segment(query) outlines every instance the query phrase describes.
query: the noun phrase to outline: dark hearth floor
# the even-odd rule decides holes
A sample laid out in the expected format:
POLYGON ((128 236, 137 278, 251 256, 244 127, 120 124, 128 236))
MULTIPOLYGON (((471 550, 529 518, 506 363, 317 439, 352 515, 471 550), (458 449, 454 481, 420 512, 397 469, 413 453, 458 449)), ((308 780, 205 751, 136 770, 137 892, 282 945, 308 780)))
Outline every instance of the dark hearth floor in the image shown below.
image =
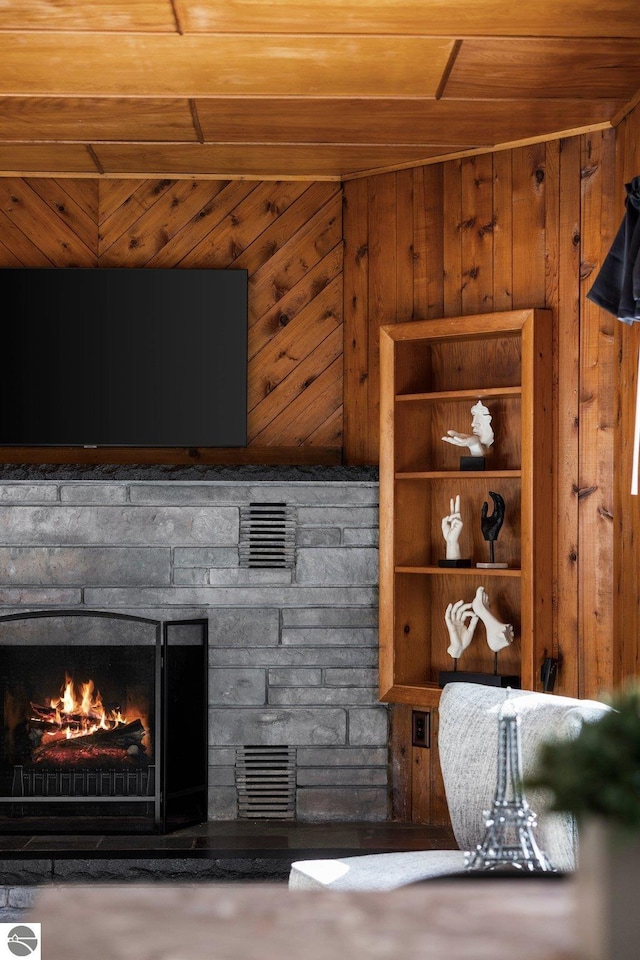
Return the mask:
POLYGON ((92 835, 71 836, 67 835, 0 836, 0 886, 30 886, 64 882, 80 883, 103 882, 286 882, 292 861, 307 859, 334 858, 375 853, 456 847, 451 834, 446 828, 400 823, 287 823, 280 821, 216 821, 180 830, 164 836, 92 835))
POLYGON ((338 857, 372 853, 456 847, 449 828, 394 822, 347 823, 343 822, 306 823, 275 821, 215 821, 183 829, 164 835, 68 835, 0 836, 0 859, 31 859, 40 857, 103 859, 121 858, 172 859, 177 857, 198 859, 233 858, 258 858, 307 859, 317 857, 338 857))

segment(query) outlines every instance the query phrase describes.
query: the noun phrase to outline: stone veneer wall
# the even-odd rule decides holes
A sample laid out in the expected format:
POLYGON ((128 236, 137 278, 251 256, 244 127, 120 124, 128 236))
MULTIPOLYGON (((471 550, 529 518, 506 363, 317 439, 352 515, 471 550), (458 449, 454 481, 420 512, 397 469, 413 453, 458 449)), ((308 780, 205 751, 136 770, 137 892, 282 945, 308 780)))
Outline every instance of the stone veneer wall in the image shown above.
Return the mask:
POLYGON ((0 481, 0 614, 39 609, 93 609, 167 619, 209 616, 209 818, 236 819, 235 747, 245 745, 285 745, 297 747, 297 817, 301 820, 378 820, 387 818, 387 709, 377 702, 377 575, 378 486, 376 482, 117 480, 76 480, 0 481), (242 503, 284 501, 298 512, 295 569, 242 569, 238 562, 239 510, 242 503))

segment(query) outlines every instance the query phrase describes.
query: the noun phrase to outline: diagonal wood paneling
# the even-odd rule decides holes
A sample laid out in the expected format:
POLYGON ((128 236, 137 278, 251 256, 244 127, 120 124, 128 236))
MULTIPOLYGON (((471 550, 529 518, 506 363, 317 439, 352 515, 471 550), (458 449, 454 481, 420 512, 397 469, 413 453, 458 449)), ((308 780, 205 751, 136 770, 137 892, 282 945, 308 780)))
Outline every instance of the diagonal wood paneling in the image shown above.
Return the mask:
MULTIPOLYGON (((290 460, 290 448, 314 447, 334 452, 337 460, 342 444, 342 201, 340 185, 333 183, 166 180, 121 180, 115 181, 0 178, 0 267, 23 266, 151 268, 243 268, 249 272, 250 347, 248 360, 250 448, 287 448, 280 459, 290 460)), ((108 452, 114 462, 130 459, 129 453, 108 452)), ((162 462, 172 462, 169 454, 163 453, 162 462)), ((77 452, 69 452, 66 459, 77 459, 77 452)))
POLYGON ((88 195, 85 187, 78 194, 78 199, 74 200, 74 185, 72 181, 62 190, 58 181, 28 181, 17 178, 2 178, 0 182, 0 210, 4 215, 0 229, 0 238, 16 255, 24 266, 88 267, 96 264, 96 230, 91 234, 86 205, 88 195))

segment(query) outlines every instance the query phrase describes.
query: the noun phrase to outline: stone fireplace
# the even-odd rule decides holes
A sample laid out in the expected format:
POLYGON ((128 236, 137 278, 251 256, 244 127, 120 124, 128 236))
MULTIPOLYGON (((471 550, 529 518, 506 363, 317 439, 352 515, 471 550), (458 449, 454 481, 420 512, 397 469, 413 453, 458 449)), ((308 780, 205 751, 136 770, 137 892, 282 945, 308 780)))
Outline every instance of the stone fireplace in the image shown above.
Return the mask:
MULTIPOLYGON (((0 484, 0 611, 3 616, 60 612, 136 618, 162 624, 204 620, 208 629, 207 798, 205 818, 230 821, 248 815, 242 798, 248 762, 263 751, 285 757, 292 795, 288 816, 310 821, 385 820, 388 813, 387 708, 377 701, 377 482, 365 480, 149 479, 123 467, 109 479, 4 479, 0 484), (251 561, 255 553, 245 540, 265 504, 288 517, 281 550, 275 563, 251 561)), ((32 694, 37 701, 58 696, 64 674, 32 694)), ((112 681, 107 679, 90 678, 99 686, 112 681)))
POLYGON ((115 613, 55 610, 0 617, 0 712, 3 720, 0 735, 0 831, 26 834, 49 833, 159 832, 204 821, 207 816, 207 620, 163 622, 115 613))

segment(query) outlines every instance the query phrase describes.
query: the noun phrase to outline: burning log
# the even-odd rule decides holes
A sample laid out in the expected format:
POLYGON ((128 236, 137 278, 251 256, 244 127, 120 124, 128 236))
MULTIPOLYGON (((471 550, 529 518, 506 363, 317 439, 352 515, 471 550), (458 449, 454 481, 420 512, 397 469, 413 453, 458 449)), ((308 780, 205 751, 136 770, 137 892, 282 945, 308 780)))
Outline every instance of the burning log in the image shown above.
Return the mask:
POLYGON ((84 756, 90 755, 97 758, 102 754, 108 754, 112 756, 114 751, 118 751, 118 755, 133 758, 145 752, 145 748, 142 742, 146 733, 144 725, 139 718, 131 722, 109 730, 99 729, 92 733, 65 739, 58 739, 33 750, 33 760, 38 763, 47 762, 77 762, 84 756))
MULTIPOLYGON (((145 729, 140 718, 129 723, 107 730, 99 729, 92 733, 56 741, 57 746, 71 750, 76 746, 85 745, 119 747, 125 750, 132 745, 140 746, 145 735, 145 729)), ((41 747, 42 751, 48 747, 41 747)))
POLYGON ((32 719, 59 726, 61 722, 65 724, 72 723, 81 725, 83 722, 92 721, 99 723, 101 719, 101 715, 94 712, 90 712, 86 714, 76 713, 61 713, 56 708, 48 707, 30 702, 31 709, 35 716, 32 719))

